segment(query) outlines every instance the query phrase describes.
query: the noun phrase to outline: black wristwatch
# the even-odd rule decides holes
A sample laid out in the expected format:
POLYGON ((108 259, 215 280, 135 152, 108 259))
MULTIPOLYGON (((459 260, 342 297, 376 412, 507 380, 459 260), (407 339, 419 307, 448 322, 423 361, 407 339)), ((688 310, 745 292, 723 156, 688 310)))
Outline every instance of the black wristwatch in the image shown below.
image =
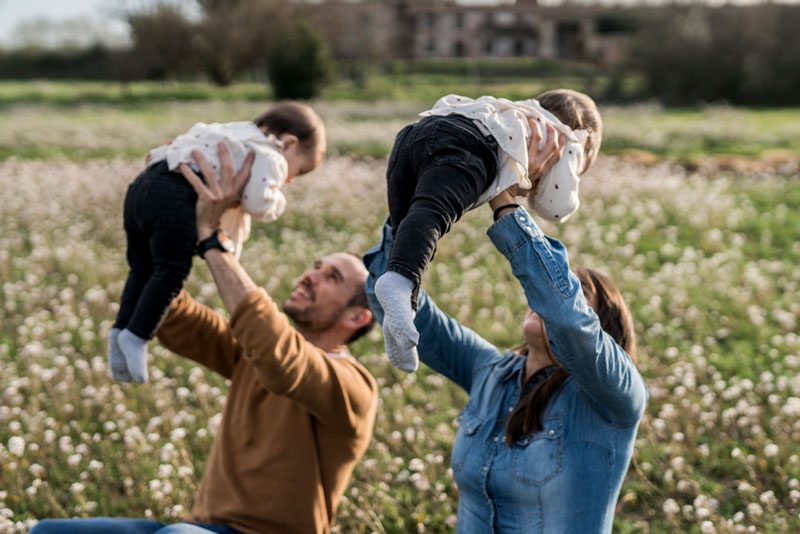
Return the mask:
POLYGON ((218 229, 210 236, 200 241, 196 244, 195 252, 199 257, 204 258, 204 254, 209 250, 216 249, 226 252, 233 253, 235 250, 235 243, 223 230, 218 229))

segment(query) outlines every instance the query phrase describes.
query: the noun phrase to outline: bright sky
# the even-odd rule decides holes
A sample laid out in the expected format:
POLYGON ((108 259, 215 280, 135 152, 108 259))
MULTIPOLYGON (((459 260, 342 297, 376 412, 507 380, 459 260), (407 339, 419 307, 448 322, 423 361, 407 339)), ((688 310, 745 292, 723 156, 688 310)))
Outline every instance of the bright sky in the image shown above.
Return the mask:
POLYGON ((110 16, 110 9, 115 2, 99 0, 0 0, 0 45, 9 45, 14 37, 14 31, 20 23, 41 18, 45 18, 55 21, 60 21, 70 19, 88 18, 98 23, 104 22, 111 25, 112 31, 125 34, 124 24, 110 16))
MULTIPOLYGON (((82 17, 89 17, 94 20, 110 20, 109 10, 115 5, 114 1, 104 0, 0 0, 0 45, 7 45, 14 36, 14 29, 23 21, 44 17, 54 20, 72 19, 82 17)), ((487 0, 461 0, 465 3, 486 3, 487 0)))

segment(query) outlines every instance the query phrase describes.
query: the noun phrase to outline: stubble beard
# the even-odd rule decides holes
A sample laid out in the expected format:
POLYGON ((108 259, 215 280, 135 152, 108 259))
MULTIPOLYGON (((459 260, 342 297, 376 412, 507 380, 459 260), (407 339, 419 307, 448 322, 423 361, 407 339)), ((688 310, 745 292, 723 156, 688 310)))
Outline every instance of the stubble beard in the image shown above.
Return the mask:
POLYGON ((295 308, 289 301, 285 301, 283 307, 283 311, 295 324, 298 330, 305 332, 314 332, 323 331, 333 326, 337 322, 337 317, 316 317, 313 309, 309 307, 303 309, 295 308))

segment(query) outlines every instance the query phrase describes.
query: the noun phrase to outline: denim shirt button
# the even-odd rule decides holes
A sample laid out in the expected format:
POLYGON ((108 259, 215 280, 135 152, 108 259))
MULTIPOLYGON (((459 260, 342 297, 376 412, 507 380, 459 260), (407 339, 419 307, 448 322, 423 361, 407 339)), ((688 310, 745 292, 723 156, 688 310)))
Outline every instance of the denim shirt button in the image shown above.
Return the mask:
POLYGON ((499 440, 499 437, 495 436, 497 437, 494 437, 493 441, 496 442, 500 441, 499 440))
POLYGON ((551 430, 553 429, 549 430, 548 435, 550 436, 554 436, 555 434, 555 430, 551 430))

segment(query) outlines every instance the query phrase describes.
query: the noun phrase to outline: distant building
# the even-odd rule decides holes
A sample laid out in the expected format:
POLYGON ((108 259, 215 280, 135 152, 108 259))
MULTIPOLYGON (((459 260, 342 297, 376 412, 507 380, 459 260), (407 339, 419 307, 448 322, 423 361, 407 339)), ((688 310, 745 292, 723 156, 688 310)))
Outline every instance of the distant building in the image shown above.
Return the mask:
POLYGON ((451 0, 368 0, 357 2, 342 0, 327 0, 309 6, 329 30, 335 53, 341 57, 359 57, 366 54, 388 59, 415 59, 469 57, 537 57, 551 59, 589 60, 614 65, 627 57, 628 37, 598 33, 598 20, 610 10, 596 6, 539 6, 537 0, 520 0, 510 5, 463 5, 451 0))

